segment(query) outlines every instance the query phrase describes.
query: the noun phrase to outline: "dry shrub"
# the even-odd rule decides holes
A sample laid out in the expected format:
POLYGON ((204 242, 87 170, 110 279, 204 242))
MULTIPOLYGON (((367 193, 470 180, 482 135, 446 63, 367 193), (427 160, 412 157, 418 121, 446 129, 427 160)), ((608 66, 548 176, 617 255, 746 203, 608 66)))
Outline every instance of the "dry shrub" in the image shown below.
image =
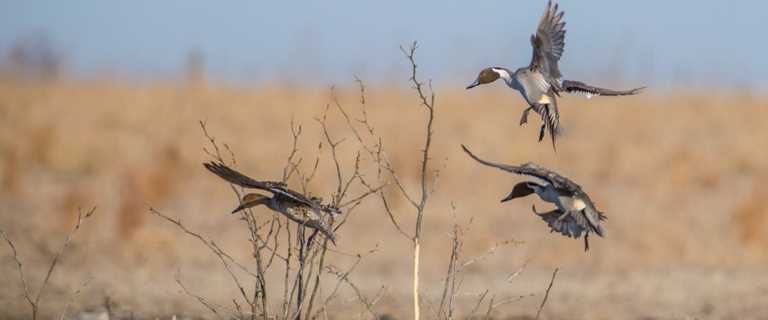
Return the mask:
POLYGON ((681 148, 674 152, 665 165, 670 167, 670 179, 671 185, 675 188, 683 188, 690 187, 693 179, 693 156, 689 149, 681 148))
POLYGON ((68 229, 77 222, 79 209, 85 204, 88 203, 88 196, 81 185, 76 184, 67 189, 65 194, 59 203, 57 211, 59 220, 55 227, 63 231, 68 229))
MULTIPOLYGON (((532 256, 528 275, 554 264, 564 267, 563 280, 573 281, 568 293, 599 286, 572 276, 583 268, 603 283, 623 283, 622 272, 695 267, 699 270, 721 270, 750 262, 768 262, 765 254, 768 208, 761 203, 767 194, 757 188, 744 194, 732 191, 765 169, 767 154, 759 143, 768 141, 766 97, 754 97, 750 102, 728 93, 675 91, 674 95, 654 96, 652 92, 635 97, 562 100, 563 122, 570 130, 555 154, 545 145, 536 143, 536 128, 516 126, 524 102, 501 86, 477 92, 438 87, 442 109, 436 124, 435 165, 444 166, 426 227, 422 266, 427 275, 445 272, 446 231, 451 219, 450 201, 455 201, 461 216, 475 215, 472 236, 465 239, 463 250, 468 258, 481 253, 498 240, 508 238, 526 241, 519 254, 532 256), (556 169, 578 181, 608 215, 609 237, 595 241, 595 249, 584 255, 578 241, 547 233, 546 226, 529 212, 534 199, 499 205, 499 198, 522 178, 483 171, 460 153, 460 143, 468 144, 500 161, 515 163, 531 161, 556 169), (756 255, 743 254, 747 245, 756 255)), ((147 203, 177 214, 192 226, 208 225, 239 258, 248 254, 231 231, 238 219, 212 225, 206 212, 223 212, 233 201, 207 172, 201 169, 201 137, 196 121, 203 119, 237 151, 243 171, 274 179, 286 156, 287 121, 293 117, 310 131, 317 128, 313 118, 327 101, 325 89, 279 86, 238 88, 212 82, 207 90, 188 89, 162 82, 134 85, 110 81, 72 81, 43 86, 32 84, 0 83, 0 162, 0 188, 17 188, 18 196, 3 190, 1 217, 11 222, 7 228, 33 230, 47 222, 32 226, 17 224, 18 207, 40 215, 71 205, 79 196, 89 196, 99 208, 115 210, 118 216, 93 221, 100 236, 109 237, 119 229, 120 218, 130 240, 114 251, 117 240, 91 244, 106 262, 134 247, 148 257, 139 264, 149 274, 174 271, 157 260, 176 257, 192 270, 207 270, 208 265, 193 259, 203 250, 177 243, 178 234, 158 232, 149 219, 143 228, 147 203), (45 167, 28 158, 33 131, 44 132, 44 123, 57 123, 49 136, 54 147, 45 167), (69 190, 74 185, 88 186, 84 194, 69 190), (174 164, 174 152, 181 151, 181 163, 174 164), (53 208, 39 200, 56 198, 53 208)), ((413 155, 419 152, 422 117, 414 109, 412 91, 371 85, 370 117, 381 134, 394 166, 409 191, 419 188, 413 155)), ((384 250, 358 271, 366 294, 377 289, 379 278, 393 284, 387 299, 393 301, 392 314, 405 314, 400 289, 408 284, 409 263, 404 263, 401 250, 384 250)), ((350 219, 339 243, 348 251, 368 249, 379 238, 390 246, 402 245, 376 202, 361 208, 361 214, 350 219)), ((141 292, 149 309, 184 299, 167 294, 176 285, 138 274, 130 281, 105 269, 104 285, 116 290, 115 298, 121 300, 141 292)), ((653 302, 678 292, 689 292, 667 275, 647 271, 649 284, 661 283, 653 302)), ((516 256, 502 256, 488 267, 467 269, 467 275, 509 273, 516 256)), ((728 271, 720 290, 695 290, 695 294, 733 295, 745 273, 728 271)), ((397 187, 388 187, 385 197, 391 199, 396 218, 412 223, 412 216, 402 211, 409 203, 396 196, 397 187)), ((335 177, 324 170, 309 188, 314 193, 331 188, 335 177)), ((328 118, 334 139, 344 138, 343 122, 328 118)), ((94 257, 67 270, 69 277, 98 263, 94 257)), ((597 301, 617 291, 593 290, 580 297, 597 301)), ((580 300, 563 301, 561 309, 570 311, 580 300)), ((634 292, 614 298, 632 302, 637 296, 634 292)), ((206 288, 213 297, 228 292, 218 288, 206 288)), ((339 147, 352 148, 356 142, 349 138, 339 147)), ((606 304, 585 303, 605 312, 606 304)), ((467 277, 467 288, 478 283, 473 277, 467 277)), ((301 148, 312 152, 316 146, 309 143, 301 148)), ((36 234, 29 233, 27 241, 37 241, 36 234)), ((47 159, 43 147, 37 159, 47 159)), ((2 271, 15 271, 7 263, 2 271)), ((353 123, 361 115, 352 112, 353 123)), ((305 163, 315 159, 307 154, 305 163)))
POLYGON ((5 151, 5 156, 3 160, 4 163, 3 168, 3 174, 2 185, 4 193, 13 197, 19 196, 21 185, 19 161, 16 148, 8 147, 5 151))
POLYGON ((118 233, 122 239, 131 239, 137 231, 145 225, 147 216, 145 212, 147 202, 161 205, 167 202, 177 191, 182 173, 181 169, 180 152, 177 146, 170 144, 166 144, 143 170, 129 170, 122 175, 120 189, 121 200, 118 210, 118 220, 117 225, 118 233))
POLYGON ((122 239, 130 239, 139 227, 144 226, 145 218, 142 212, 141 200, 143 197, 143 192, 138 175, 134 172, 125 172, 121 178, 120 193, 121 197, 118 211, 117 232, 122 239))
POLYGON ((33 129, 29 133, 29 143, 26 158, 36 164, 44 166, 48 164, 50 159, 51 151, 55 141, 55 127, 51 124, 47 124, 33 129))
POLYGON ((143 185, 147 199, 155 204, 154 200, 165 201, 172 196, 176 189, 177 183, 181 175, 181 161, 180 152, 177 145, 167 144, 158 152, 157 160, 152 163, 143 185))
MULTIPOLYGON (((740 237, 741 243, 751 251, 758 253, 764 254, 764 249, 768 242, 768 203, 764 200, 768 198, 768 190, 755 185, 750 193, 736 209, 734 215, 740 237)), ((765 179, 756 179, 760 181, 765 179)))

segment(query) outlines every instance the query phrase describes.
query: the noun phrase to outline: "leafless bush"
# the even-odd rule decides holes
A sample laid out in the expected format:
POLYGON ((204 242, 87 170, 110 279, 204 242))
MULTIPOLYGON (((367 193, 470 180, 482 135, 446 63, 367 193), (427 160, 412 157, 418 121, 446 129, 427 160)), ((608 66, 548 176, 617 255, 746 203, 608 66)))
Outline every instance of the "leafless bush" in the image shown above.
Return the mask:
MULTIPOLYGON (((370 197, 377 197, 395 229, 412 243, 413 255, 413 305, 415 320, 421 317, 421 301, 419 277, 420 250, 424 217, 430 196, 434 191, 440 173, 430 164, 436 98, 430 82, 418 81, 415 55, 417 47, 415 42, 408 48, 401 48, 410 64, 410 81, 417 95, 419 104, 426 113, 423 149, 419 155, 419 191, 415 192, 408 191, 385 151, 383 140, 368 117, 365 83, 356 77, 359 88, 359 111, 353 115, 342 103, 332 87, 330 101, 316 119, 321 139, 309 157, 304 157, 306 151, 299 148, 299 142, 304 136, 304 127, 290 120, 291 148, 282 171, 282 181, 298 185, 301 192, 308 196, 308 187, 319 171, 332 169, 335 179, 335 186, 328 205, 343 209, 343 215, 331 222, 334 230, 339 231, 361 203, 370 197), (414 219, 412 232, 406 231, 394 212, 391 195, 384 193, 384 187, 391 185, 410 206, 414 219), (339 146, 350 140, 329 128, 328 119, 332 116, 340 116, 357 147, 353 154, 354 163, 346 166, 340 159, 344 159, 339 146), (332 168, 323 168, 321 159, 331 159, 332 168), (365 174, 375 173, 375 178, 365 174)), ((176 280, 185 293, 199 302, 220 318, 232 317, 241 319, 270 318, 291 319, 327 317, 329 306, 343 286, 350 288, 365 312, 374 319, 380 317, 375 306, 387 290, 383 287, 371 297, 367 295, 353 282, 351 274, 366 256, 377 251, 377 247, 365 253, 349 254, 328 246, 326 237, 317 237, 317 232, 275 215, 257 215, 250 209, 242 211, 241 218, 247 230, 254 260, 252 266, 235 260, 212 240, 186 227, 179 221, 150 207, 150 212, 173 224, 186 234, 197 239, 217 257, 240 294, 229 307, 216 304, 186 288, 179 273, 176 280), (351 266, 341 268, 330 263, 334 255, 355 257, 351 266), (268 275, 277 272, 276 263, 284 265, 281 283, 269 282, 268 275), (335 279, 335 284, 330 292, 323 296, 320 278, 335 279)), ((443 289, 440 301, 433 313, 436 318, 455 319, 455 305, 463 281, 462 272, 469 266, 481 261, 494 254, 499 247, 520 243, 512 240, 499 242, 479 256, 463 259, 461 255, 464 234, 469 228, 456 223, 450 233, 451 249, 446 276, 442 281, 443 289)), ((220 143, 209 133, 205 123, 201 122, 201 128, 207 140, 204 151, 215 161, 237 167, 236 155, 227 144, 220 143)), ((479 298, 470 318, 487 300, 486 316, 501 305, 517 301, 528 295, 498 299, 486 290, 479 298)), ((239 201, 244 191, 232 184, 232 191, 239 201)), ((524 265, 507 279, 512 279, 523 270, 524 265)))
MULTIPOLYGON (((337 103, 337 107, 342 111, 349 127, 370 157, 377 161, 379 175, 383 171, 387 173, 399 191, 399 195, 406 199, 414 211, 415 220, 413 233, 407 233, 396 219, 389 200, 383 191, 377 192, 383 204, 385 210, 393 225, 400 234, 411 242, 413 246, 413 309, 415 319, 420 319, 419 273, 420 251, 420 240, 422 236, 422 223, 425 210, 430 195, 434 189, 434 184, 430 185, 428 178, 430 171, 429 164, 433 135, 433 125, 435 117, 435 95, 432 89, 431 82, 425 84, 417 79, 417 66, 415 58, 417 43, 413 42, 408 49, 401 47, 402 51, 410 63, 411 68, 410 81, 419 98, 420 104, 427 113, 426 129, 420 164, 420 191, 417 195, 407 191, 391 162, 383 151, 382 140, 377 134, 368 120, 365 105, 365 99, 361 99, 362 119, 358 120, 365 130, 358 130, 342 107, 337 103), (364 137, 373 142, 366 145, 364 137)), ((365 86, 359 81, 361 94, 365 92, 365 86)), ((438 170, 433 171, 435 178, 439 175, 438 170)))
MULTIPOLYGON (((31 318, 34 320, 38 318, 41 304, 41 296, 45 291, 56 268, 60 259, 70 245, 75 234, 80 228, 83 221, 91 217, 95 211, 95 207, 87 211, 79 211, 76 223, 72 230, 67 235, 62 246, 53 257, 42 282, 35 295, 30 289, 29 281, 25 273, 24 266, 13 242, 4 231, 0 229, 0 235, 6 242, 11 250, 16 263, 19 276, 23 290, 23 295, 25 299, 30 306, 31 310, 31 318)), ((87 285, 90 280, 86 280, 73 294, 73 299, 79 294, 83 287, 87 285)), ((64 318, 70 303, 67 304, 61 314, 60 318, 64 318)))
MULTIPOLYGON (((314 318, 324 315, 342 285, 350 287, 368 312, 375 317, 374 306, 380 297, 367 298, 350 279, 350 274, 366 255, 374 253, 376 249, 364 254, 348 254, 329 247, 327 238, 317 236, 317 232, 277 215, 257 215, 250 209, 242 211, 241 216, 244 226, 248 231, 254 262, 250 268, 234 259, 213 241, 196 232, 189 229, 178 219, 172 218, 151 207, 150 212, 173 224, 186 234, 197 239, 216 255, 240 293, 240 297, 232 300, 232 306, 228 307, 215 304, 200 295, 195 294, 184 285, 180 275, 175 278, 186 294, 192 296, 218 317, 235 317, 240 319, 271 318, 291 319, 314 318), (329 253, 356 257, 352 267, 340 268, 331 264, 329 253), (321 298, 321 281, 322 277, 335 278, 337 284, 329 295, 321 298), (267 281, 268 275, 277 271, 275 262, 284 264, 281 285, 267 281), (279 305, 279 309, 271 310, 274 305, 279 305), (246 274, 247 280, 237 274, 246 274)), ((320 170, 321 156, 329 157, 332 161, 336 179, 336 185, 328 205, 342 210, 343 214, 332 222, 335 233, 341 228, 364 200, 377 194, 383 187, 376 182, 367 180, 363 174, 364 166, 376 169, 376 162, 361 160, 360 151, 355 153, 355 163, 348 168, 341 164, 338 146, 345 140, 334 136, 327 124, 329 114, 334 110, 344 111, 332 89, 332 103, 327 104, 316 120, 319 127, 321 140, 310 161, 306 163, 298 146, 304 129, 292 121, 290 125, 292 141, 291 150, 282 171, 282 182, 296 181, 304 194, 308 196, 308 186, 320 170), (330 149, 330 153, 323 154, 324 148, 330 149)), ((205 123, 201 122, 201 128, 208 142, 204 150, 214 161, 237 165, 235 154, 228 145, 219 143, 214 136, 209 133, 205 123)), ((232 190, 238 200, 242 198, 243 190, 233 185, 232 190)), ((365 99, 363 91, 361 99, 365 99)))
MULTIPOLYGON (((430 163, 432 142, 434 137, 433 125, 436 117, 436 97, 430 81, 424 82, 418 79, 416 57, 417 43, 413 42, 408 48, 400 47, 410 66, 409 80, 417 96, 418 105, 426 112, 424 142, 419 159, 419 191, 414 193, 407 190, 384 149, 382 137, 377 133, 367 116, 364 84, 357 78, 361 94, 360 105, 360 119, 353 119, 335 98, 334 103, 345 119, 348 127, 362 147, 362 151, 378 165, 377 173, 380 179, 388 181, 398 191, 394 194, 387 194, 382 190, 377 192, 387 216, 398 233, 411 242, 413 250, 413 276, 412 291, 414 320, 422 317, 420 304, 424 298, 420 295, 419 268, 423 221, 430 195, 434 192, 439 176, 439 170, 433 169, 430 163), (414 218, 412 234, 403 229, 403 223, 398 220, 391 203, 395 200, 392 196, 403 198, 410 206, 414 218)), ((499 247, 521 243, 511 240, 499 242, 482 255, 461 261, 462 235, 469 228, 455 223, 450 233, 451 249, 446 277, 443 280, 443 290, 437 310, 433 310, 435 318, 455 318, 455 300, 460 293, 461 281, 460 276, 465 268, 494 254, 499 247)), ((522 299, 524 296, 492 301, 488 307, 488 312, 501 305, 522 299)), ((481 297, 477 305, 483 301, 481 297)), ((508 280, 517 275, 513 274, 508 280)))

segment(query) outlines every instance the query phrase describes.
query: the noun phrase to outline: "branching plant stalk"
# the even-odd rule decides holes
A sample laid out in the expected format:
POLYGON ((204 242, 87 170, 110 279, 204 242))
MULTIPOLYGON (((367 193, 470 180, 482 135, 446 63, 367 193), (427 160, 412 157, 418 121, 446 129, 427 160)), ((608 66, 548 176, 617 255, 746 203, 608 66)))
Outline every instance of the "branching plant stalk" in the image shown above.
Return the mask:
MULTIPOLYGON (((409 61, 411 66, 411 71, 410 80, 420 100, 422 106, 425 107, 428 113, 424 146, 422 153, 420 176, 421 191, 419 203, 412 202, 416 211, 416 218, 415 231, 412 238, 413 248, 413 297, 414 319, 420 319, 419 282, 420 242, 425 208, 430 194, 430 190, 428 190, 428 166, 433 134, 435 95, 430 82, 428 82, 429 90, 427 94, 423 83, 418 80, 417 75, 417 65, 415 59, 415 52, 417 48, 417 43, 415 40, 408 49, 401 47, 401 50, 409 61)), ((401 188, 404 194, 407 198, 407 193, 401 188)))
MULTIPOLYGON (((356 284, 351 282, 348 275, 360 261, 361 254, 352 255, 328 247, 330 242, 325 236, 283 217, 276 215, 270 219, 258 221, 252 209, 246 209, 239 215, 247 225, 256 265, 255 271, 248 270, 209 240, 197 237, 218 256, 250 310, 237 299, 231 299, 235 309, 227 309, 189 291, 179 282, 185 292, 209 309, 218 317, 224 317, 228 313, 239 319, 282 319, 293 320, 303 318, 312 319, 327 314, 329 304, 341 284, 347 284, 356 294, 360 302, 372 316, 377 317, 374 306, 384 293, 383 288, 372 300, 365 296, 356 284), (283 276, 283 294, 280 298, 274 286, 269 292, 282 300, 282 309, 278 303, 273 315, 269 311, 269 306, 266 276, 275 257, 283 260, 285 269, 283 276), (326 256, 330 253, 359 257, 352 267, 341 277, 326 256), (323 297, 320 277, 329 273, 338 276, 338 284, 330 295, 323 297), (246 295, 245 287, 233 270, 233 266, 255 278, 252 296, 246 295), (281 241, 281 230, 285 230, 285 241, 281 241)), ((418 208, 420 222, 428 196, 426 171, 432 128, 430 119, 428 129, 429 135, 423 158, 423 185, 420 205, 414 200, 419 198, 408 195, 394 172, 390 163, 382 157, 381 137, 375 136, 372 125, 368 121, 365 105, 365 92, 363 82, 356 78, 360 86, 362 120, 353 119, 346 112, 332 89, 332 104, 327 104, 320 116, 316 118, 321 128, 321 140, 314 155, 314 162, 303 163, 303 153, 299 148, 299 140, 302 134, 302 126, 291 120, 290 126, 292 140, 291 149, 282 172, 282 182, 298 184, 305 197, 314 198, 309 192, 310 183, 319 169, 321 153, 326 145, 330 150, 329 156, 335 169, 336 185, 329 204, 322 204, 343 211, 339 217, 330 216, 329 223, 335 233, 343 226, 354 210, 369 196, 383 196, 383 189, 387 184, 370 183, 365 176, 366 165, 373 164, 379 175, 384 168, 390 173, 411 204, 418 208), (334 105, 360 144, 361 149, 354 152, 354 165, 349 169, 342 164, 342 154, 337 147, 345 141, 344 137, 337 140, 327 124, 329 112, 334 105), (355 129, 355 121, 364 127, 365 131, 355 129), (366 154, 371 158, 365 159, 366 154)), ((209 134, 204 121, 199 123, 210 146, 202 149, 214 160, 223 164, 225 160, 215 138, 209 134)), ((421 83, 416 82, 422 101, 431 113, 434 96, 431 102, 423 95, 421 83)), ((238 200, 242 202, 243 189, 232 183, 231 187, 238 200)), ((234 152, 224 143, 232 164, 236 164, 234 152)), ((165 219, 181 227, 180 220, 165 219)), ((418 245, 418 236, 413 237, 407 237, 418 245)), ((413 65, 414 44, 410 56, 413 65)), ((415 267, 418 271, 418 248, 415 267)), ((413 235, 420 235, 420 226, 413 235)), ((183 230, 194 236, 194 232, 183 230)))
POLYGON ((78 213, 76 224, 68 234, 62 246, 53 258, 50 264, 40 288, 33 299, 23 270, 23 265, 18 255, 16 248, 13 243, 1 229, 0 232, 0 236, 2 236, 12 250, 14 258, 16 262, 24 291, 24 296, 32 310, 32 319, 36 320, 38 316, 41 296, 45 291, 50 281, 52 275, 58 264, 61 257, 70 245, 74 235, 80 228, 82 223, 85 219, 90 218, 94 213, 97 207, 92 207, 91 209, 85 212, 81 209, 78 213))

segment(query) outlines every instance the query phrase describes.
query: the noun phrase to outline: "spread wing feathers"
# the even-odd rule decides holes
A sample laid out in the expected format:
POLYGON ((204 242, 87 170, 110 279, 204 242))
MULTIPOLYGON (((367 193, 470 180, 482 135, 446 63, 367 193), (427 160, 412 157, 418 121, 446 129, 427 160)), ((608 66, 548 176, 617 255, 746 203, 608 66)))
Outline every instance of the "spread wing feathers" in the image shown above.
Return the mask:
POLYGON ((577 217, 579 214, 575 212, 569 213, 564 216, 564 212, 558 209, 542 213, 537 212, 534 205, 533 211, 543 219, 548 224, 551 229, 551 232, 557 232, 565 236, 573 238, 577 238, 581 237, 583 233, 588 232, 585 226, 580 223, 577 217))
POLYGON ((545 75, 551 83, 556 84, 555 79, 562 77, 557 64, 563 53, 565 42, 565 23, 563 19, 564 12, 558 12, 558 4, 553 4, 550 0, 540 20, 536 34, 531 36, 531 44, 533 48, 533 56, 529 69, 539 71, 545 75))
POLYGON ((310 208, 316 212, 322 211, 330 212, 327 206, 323 206, 317 201, 310 199, 299 193, 286 188, 285 184, 281 182, 267 181, 258 181, 246 176, 239 172, 224 165, 219 163, 210 162, 204 164, 205 168, 225 180, 229 182, 246 188, 250 188, 264 190, 272 193, 276 196, 283 199, 287 199, 310 208))
POLYGON ((553 185, 555 188, 565 190, 573 194, 584 194, 580 186, 569 179, 560 175, 555 172, 539 166, 533 163, 527 163, 520 166, 507 165, 488 161, 482 159, 473 154, 466 146, 462 145, 463 150, 471 157, 478 162, 487 166, 493 167, 516 174, 531 176, 545 181, 553 185))
MULTIPOLYGON (((592 218, 589 213, 583 210, 578 212, 569 212, 566 216, 562 210, 556 209, 548 212, 542 213, 537 212, 535 206, 532 207, 533 212, 540 216, 549 226, 552 232, 557 232, 565 236, 573 238, 580 238, 583 232, 585 251, 589 251, 589 242, 588 238, 590 232, 596 232, 600 237, 604 236, 604 230, 599 222, 595 225, 592 224, 592 218)), ((595 210, 600 221, 606 218, 600 213, 595 210)))
POLYGON ((634 95, 640 93, 646 87, 641 87, 628 90, 614 90, 592 86, 582 82, 569 80, 564 80, 562 83, 562 91, 572 94, 581 95, 591 98, 593 96, 619 96, 634 95))

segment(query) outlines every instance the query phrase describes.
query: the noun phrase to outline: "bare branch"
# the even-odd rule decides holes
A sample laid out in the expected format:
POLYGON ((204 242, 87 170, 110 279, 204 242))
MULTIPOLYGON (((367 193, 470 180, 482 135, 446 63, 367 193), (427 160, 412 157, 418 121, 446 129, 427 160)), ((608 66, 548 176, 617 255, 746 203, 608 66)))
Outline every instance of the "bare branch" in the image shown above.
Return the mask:
POLYGON ((493 295, 490 299, 486 313, 484 319, 490 319, 491 311, 492 313, 493 309, 495 298, 497 296, 493 295))
POLYGON ((523 272, 526 267, 527 267, 528 261, 525 261, 521 267, 514 272, 509 276, 507 277, 506 281, 509 282, 510 282, 516 277, 523 272))
POLYGON ((379 192, 379 191, 383 189, 386 185, 382 185, 374 188, 371 188, 367 191, 361 194, 360 195, 340 204, 339 203, 339 208, 344 208, 358 204, 363 200, 369 196, 379 192))
MULTIPOLYGON (((334 142, 329 133, 327 126, 327 115, 330 105, 326 105, 326 107, 320 119, 316 119, 320 124, 326 141, 329 145, 331 149, 332 158, 335 166, 335 170, 337 179, 337 187, 333 202, 337 204, 342 194, 343 180, 341 166, 338 159, 337 152, 337 146, 344 141, 343 139, 338 141, 334 142)), ((331 88, 332 92, 335 89, 331 88)), ((331 93, 334 95, 336 93, 331 93)))
POLYGON ((540 314, 546 303, 551 289, 558 271, 559 271, 559 268, 555 268, 553 272, 551 280, 546 290, 545 295, 538 309, 535 319, 539 319, 540 314))
POLYGON ((404 47, 400 48, 411 64, 411 73, 410 80, 413 84, 421 103, 428 111, 428 116, 426 130, 426 137, 424 147, 422 151, 423 155, 421 163, 421 198, 418 207, 415 238, 419 238, 421 231, 421 221, 423 217, 423 213, 429 194, 427 179, 428 164, 429 158, 429 151, 432 143, 434 115, 434 105, 435 97, 430 80, 428 83, 430 93, 426 94, 423 85, 417 78, 417 65, 415 61, 415 53, 418 46, 415 40, 407 51, 404 47), (431 98, 426 98, 428 94, 431 98))
POLYGON ((209 143, 213 148, 213 153, 204 147, 203 146, 203 151, 212 158, 219 162, 224 163, 224 161, 217 143, 215 138, 208 133, 207 127, 207 123, 201 120, 200 119, 199 124, 205 136, 209 143))
POLYGON ((300 136, 302 132, 302 126, 300 125, 296 126, 294 123, 294 119, 292 116, 290 123, 290 127, 292 135, 292 148, 286 161, 286 164, 283 170, 282 181, 285 182, 289 179, 294 171, 298 169, 294 162, 294 158, 298 151, 298 147, 297 147, 300 136))
POLYGON ((467 319, 472 319, 474 315, 479 308, 482 303, 489 292, 489 290, 487 289, 480 294, 478 300, 476 304, 471 311, 467 317, 467 319))
POLYGON ((504 247, 510 245, 516 246, 524 243, 525 242, 514 240, 507 240, 496 243, 484 253, 480 255, 463 262, 459 268, 459 272, 463 271, 466 268, 476 263, 487 259, 491 256, 495 254, 499 248, 504 247))
POLYGON ((30 305, 33 310, 33 314, 37 315, 36 314, 37 306, 34 300, 33 300, 29 291, 29 287, 24 273, 23 266, 14 244, 8 237, 4 231, 0 229, 0 236, 2 236, 8 244, 12 251, 14 259, 17 265, 17 268, 24 292, 24 296, 26 300, 30 305))
POLYGON ((454 224, 451 236, 451 252, 444 282, 443 290, 438 310, 438 317, 443 316, 448 319, 452 319, 454 308, 454 300, 457 288, 456 285, 457 264, 459 257, 462 244, 461 239, 459 226, 454 224), (447 306, 446 305, 446 299, 448 299, 447 306))
POLYGON ((405 188, 399 177, 389 161, 386 156, 382 154, 381 158, 382 166, 389 173, 391 178, 394 180, 395 184, 398 188, 402 196, 417 210, 419 209, 419 204, 410 194, 405 188))
POLYGON ((398 232, 408 239, 410 240, 414 237, 410 235, 403 230, 397 222, 397 221, 389 205, 388 201, 383 193, 383 191, 382 190, 379 194, 385 209, 385 211, 398 232))
POLYGON ((62 246, 54 256, 49 266, 40 288, 33 299, 30 293, 29 287, 23 271, 23 265, 19 257, 16 249, 13 243, 1 229, 0 234, 6 241, 12 250, 14 258, 16 262, 20 277, 24 291, 24 296, 32 310, 32 320, 37 319, 41 297, 48 285, 60 258, 71 243, 73 236, 80 228, 82 223, 85 219, 90 218, 94 213, 97 207, 92 207, 90 210, 85 212, 81 210, 79 210, 76 223, 72 230, 68 234, 62 246))
POLYGON ((150 207, 148 211, 152 214, 162 218, 167 221, 172 223, 185 233, 199 240, 212 252, 217 256, 232 280, 237 287, 245 302, 252 306, 255 302, 250 300, 245 290, 238 277, 234 273, 231 268, 228 261, 229 260, 236 264, 244 271, 258 279, 260 276, 248 272, 246 268, 236 263, 231 257, 222 250, 212 241, 208 240, 201 235, 190 230, 183 225, 179 219, 175 220, 150 207))
POLYGON ((89 277, 73 292, 72 296, 65 306, 64 307, 59 319, 62 320, 66 319, 66 317, 69 308, 77 297, 78 297, 80 293, 90 282, 94 278, 90 277, 89 277))
POLYGON ((490 306, 490 310, 492 311, 500 306, 516 302, 528 297, 533 297, 536 295, 534 294, 528 294, 526 295, 520 295, 515 297, 511 297, 503 299, 495 303, 490 306))
POLYGON ((326 268, 328 273, 333 274, 337 276, 337 282, 332 291, 326 298, 321 308, 315 316, 316 317, 320 312, 324 312, 329 304, 335 297, 341 285, 360 263, 362 259, 362 255, 358 254, 355 261, 346 271, 342 272, 336 269, 332 266, 327 266, 326 268))
MULTIPOLYGON (((35 305, 39 305, 39 301, 41 296, 49 282, 51 276, 61 256, 64 252, 69 246, 71 242, 73 236, 79 229, 83 220, 88 218, 92 216, 96 209, 96 207, 92 207, 89 211, 85 212, 84 213, 81 209, 78 213, 78 218, 76 224, 67 236, 61 249, 57 252, 52 261, 47 272, 40 289, 39 289, 35 298, 35 305)), ((34 315, 33 318, 37 318, 34 315)))
POLYGON ((421 81, 417 79, 417 65, 415 59, 415 54, 418 42, 414 41, 408 51, 401 46, 401 50, 409 61, 411 66, 411 73, 410 80, 413 84, 423 107, 428 111, 424 147, 422 151, 421 170, 420 178, 421 192, 420 200, 416 206, 416 216, 415 231, 413 237, 414 252, 413 253, 414 260, 413 277, 413 293, 414 319, 418 320, 420 317, 419 300, 419 271, 420 249, 420 242, 424 212, 429 196, 427 176, 433 135, 433 126, 435 115, 435 96, 430 80, 428 84, 429 88, 429 99, 421 81))
POLYGON ((217 318, 221 319, 225 319, 221 313, 220 315, 219 309, 223 309, 233 318, 238 318, 238 314, 232 311, 228 310, 222 306, 216 304, 209 301, 203 297, 195 294, 190 291, 183 283, 181 279, 180 271, 177 271, 174 278, 177 283, 184 292, 187 295, 196 299, 200 303, 212 312, 217 318))
POLYGON ((368 120, 367 108, 366 101, 366 87, 363 81, 355 75, 354 79, 358 84, 360 92, 360 104, 361 114, 362 118, 356 121, 363 124, 366 129, 368 133, 371 137, 375 137, 375 131, 373 127, 368 120))

